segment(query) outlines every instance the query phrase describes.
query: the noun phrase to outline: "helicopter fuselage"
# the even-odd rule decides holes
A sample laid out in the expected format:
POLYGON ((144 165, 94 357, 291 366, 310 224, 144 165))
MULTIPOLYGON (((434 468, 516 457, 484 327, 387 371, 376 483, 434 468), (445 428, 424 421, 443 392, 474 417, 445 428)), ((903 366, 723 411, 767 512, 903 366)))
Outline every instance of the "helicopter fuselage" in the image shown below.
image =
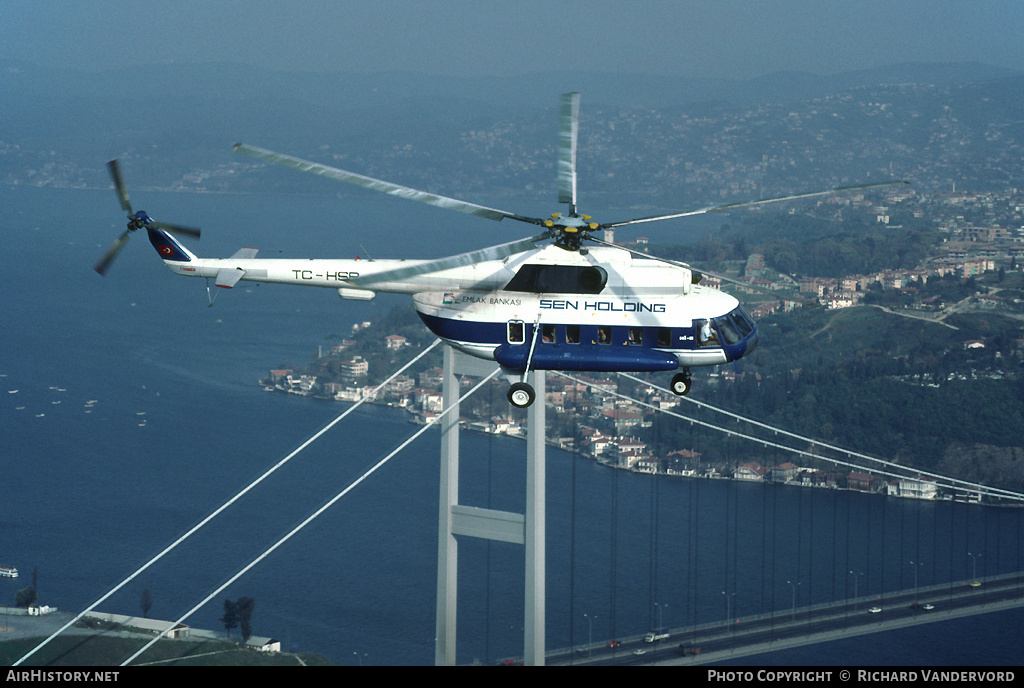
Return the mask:
POLYGON ((377 292, 411 294, 416 311, 430 331, 456 348, 476 357, 496 361, 509 372, 537 369, 584 371, 661 371, 722 364, 737 360, 754 349, 758 341, 757 327, 734 297, 717 289, 693 283, 693 274, 688 268, 636 257, 624 250, 601 246, 585 252, 568 251, 552 245, 506 257, 401 278, 395 277, 428 261, 402 260, 259 259, 254 249, 243 249, 228 259, 197 258, 166 232, 150 228, 150 239, 170 270, 178 274, 215 279, 218 286, 230 288, 240 280, 333 288, 344 298, 369 299, 377 292))

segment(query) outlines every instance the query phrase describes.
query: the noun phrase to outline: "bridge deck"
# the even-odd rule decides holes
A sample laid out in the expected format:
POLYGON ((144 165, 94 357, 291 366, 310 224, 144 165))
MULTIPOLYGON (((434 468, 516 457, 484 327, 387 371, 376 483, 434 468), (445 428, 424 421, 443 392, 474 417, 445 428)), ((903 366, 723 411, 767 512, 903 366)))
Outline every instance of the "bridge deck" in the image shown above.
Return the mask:
POLYGON ((906 590, 835 603, 817 605, 699 626, 668 630, 669 638, 655 643, 645 643, 642 637, 629 638, 614 647, 603 644, 548 653, 547 663, 551 665, 585 664, 694 665, 729 661, 737 658, 917 625, 949 620, 1024 606, 1024 575, 1013 574, 981 579, 975 587, 966 582, 906 590), (679 648, 683 642, 700 649, 699 653, 681 656, 679 648), (930 610, 923 608, 927 603, 935 607, 930 610), (880 608, 880 612, 869 612, 872 607, 880 608))

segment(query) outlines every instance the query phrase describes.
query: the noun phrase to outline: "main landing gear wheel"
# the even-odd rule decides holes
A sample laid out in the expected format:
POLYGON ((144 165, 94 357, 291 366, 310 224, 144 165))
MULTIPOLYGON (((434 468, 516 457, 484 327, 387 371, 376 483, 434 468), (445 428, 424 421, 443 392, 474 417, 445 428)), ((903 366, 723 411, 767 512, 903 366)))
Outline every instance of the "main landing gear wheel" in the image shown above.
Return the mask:
POLYGON ((678 373, 673 378, 671 382, 671 389, 673 393, 679 396, 683 396, 687 395, 691 388, 692 384, 692 380, 690 375, 686 373, 678 373))
POLYGON ((535 399, 535 392, 531 385, 522 382, 518 382, 511 385, 507 393, 508 401, 514 406, 518 408, 525 408, 531 406, 535 399))

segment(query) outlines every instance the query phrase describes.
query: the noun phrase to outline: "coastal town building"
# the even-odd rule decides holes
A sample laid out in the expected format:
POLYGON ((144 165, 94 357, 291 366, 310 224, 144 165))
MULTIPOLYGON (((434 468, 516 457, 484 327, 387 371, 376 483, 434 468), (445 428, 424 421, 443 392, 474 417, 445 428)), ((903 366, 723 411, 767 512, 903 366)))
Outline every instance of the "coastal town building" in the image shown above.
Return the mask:
POLYGON ((351 381, 361 377, 366 377, 369 369, 369 363, 361 356, 355 356, 354 358, 341 362, 341 376, 343 380, 351 381))
POLYGON ((936 499, 938 496, 938 487, 934 481, 917 478, 902 478, 889 482, 886 487, 886 494, 893 496, 920 499, 936 499))
POLYGON ((408 345, 408 342, 406 338, 399 335, 389 335, 384 338, 387 350, 398 350, 408 345))
POLYGON ((753 481, 763 481, 769 470, 754 462, 749 462, 741 465, 737 468, 734 474, 734 478, 738 480, 753 481))

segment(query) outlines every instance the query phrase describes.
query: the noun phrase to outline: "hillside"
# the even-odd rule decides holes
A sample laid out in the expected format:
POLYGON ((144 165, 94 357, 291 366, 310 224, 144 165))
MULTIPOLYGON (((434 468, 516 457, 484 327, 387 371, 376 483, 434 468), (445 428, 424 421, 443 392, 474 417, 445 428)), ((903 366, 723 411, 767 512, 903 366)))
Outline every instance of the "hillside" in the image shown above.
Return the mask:
MULTIPOLYGON (((967 473, 1005 487, 1024 487, 1024 463, 1018 462, 1017 471, 989 471, 982 457, 997 446, 1024 460, 1021 439, 1024 435, 1024 378, 1019 374, 1022 352, 1008 348, 1004 353, 964 348, 965 332, 994 334, 1015 328, 1017 323, 969 313, 956 319, 959 330, 866 307, 832 311, 800 312, 767 318, 760 323, 762 338, 760 349, 737 367, 740 374, 715 386, 704 400, 769 424, 861 452, 934 471, 942 466, 965 478, 967 473)), ((667 426, 660 429, 678 442, 685 440, 667 426)))
POLYGON ((686 208, 723 200, 895 177, 913 180, 920 191, 1001 188, 1021 176, 1021 75, 975 65, 909 65, 840 75, 778 74, 751 81, 710 83, 596 74, 569 82, 554 74, 508 82, 432 80, 403 74, 355 75, 282 74, 229 65, 175 66, 94 74, 0 63, 0 86, 7 106, 0 113, 0 183, 94 187, 109 182, 103 164, 113 156, 126 160, 138 185, 209 192, 282 192, 332 195, 352 190, 233 156, 230 146, 240 140, 411 186, 477 202, 512 197, 547 200, 554 175, 558 93, 574 89, 582 92, 579 162, 581 196, 595 211, 612 207, 686 208))

